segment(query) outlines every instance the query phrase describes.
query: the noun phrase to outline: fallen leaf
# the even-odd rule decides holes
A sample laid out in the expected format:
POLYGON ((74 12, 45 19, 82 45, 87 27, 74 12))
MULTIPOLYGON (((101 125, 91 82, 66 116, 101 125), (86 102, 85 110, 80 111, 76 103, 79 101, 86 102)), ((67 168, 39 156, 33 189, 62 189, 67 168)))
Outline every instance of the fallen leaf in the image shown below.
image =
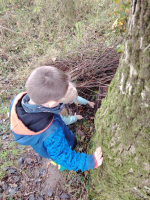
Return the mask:
POLYGON ((85 177, 90 173, 87 171, 84 172, 85 177))
POLYGON ((82 69, 81 74, 84 74, 84 69, 82 69))
POLYGON ((15 184, 8 184, 12 187, 10 188, 13 188, 17 187, 17 184, 13 183, 15 184))
POLYGON ((3 116, 4 115, 0 115, 0 120, 2 120, 3 116))
POLYGON ((92 116, 91 115, 90 119, 94 119, 96 117, 92 116))
POLYGON ((81 141, 83 141, 85 137, 85 135, 81 137, 81 141))
POLYGON ((86 135, 80 130, 81 129, 76 128, 76 131, 80 137, 81 138, 86 135))

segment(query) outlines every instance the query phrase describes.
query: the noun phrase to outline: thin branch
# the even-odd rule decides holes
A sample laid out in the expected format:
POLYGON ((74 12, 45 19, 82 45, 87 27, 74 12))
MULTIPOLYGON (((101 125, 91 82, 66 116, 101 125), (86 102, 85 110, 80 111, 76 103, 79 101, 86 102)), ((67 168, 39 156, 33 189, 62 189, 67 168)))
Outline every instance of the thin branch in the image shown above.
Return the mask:
POLYGON ((20 33, 15 31, 5 27, 0 25, 0 28, 7 30, 16 34, 23 35, 20 33))

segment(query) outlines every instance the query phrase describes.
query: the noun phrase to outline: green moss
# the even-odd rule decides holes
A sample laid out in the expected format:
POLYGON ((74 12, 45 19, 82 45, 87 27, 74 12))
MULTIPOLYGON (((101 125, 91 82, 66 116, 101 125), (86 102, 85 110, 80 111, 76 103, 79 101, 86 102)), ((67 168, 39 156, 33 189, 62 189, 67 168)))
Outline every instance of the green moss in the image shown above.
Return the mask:
POLYGON ((148 127, 145 128, 146 133, 150 134, 150 128, 148 127))
MULTIPOLYGON (((104 161, 103 165, 97 169, 90 172, 90 178, 89 199, 106 200, 106 199, 110 200, 117 199, 121 200, 123 199, 127 200, 139 198, 137 194, 133 189, 134 187, 138 188, 140 183, 140 177, 144 176, 147 181, 148 177, 147 171, 143 167, 143 162, 147 163, 150 157, 147 153, 148 145, 148 136, 150 131, 149 127, 144 130, 141 123, 147 120, 147 117, 150 116, 150 112, 141 109, 141 91, 144 87, 144 83, 143 79, 139 79, 140 84, 135 85, 135 89, 134 96, 126 96, 119 93, 116 100, 116 93, 112 94, 113 89, 109 90, 110 92, 107 97, 102 103, 101 112, 97 112, 95 122, 97 130, 93 139, 94 145, 93 149, 89 149, 92 153, 98 145, 102 146, 104 161), (115 142, 111 147, 111 139, 116 138, 115 142), (121 149, 119 149, 119 144, 123 145, 121 149), (135 157, 139 158, 135 161, 135 157), (104 104, 104 110, 103 107, 103 102, 104 104), (120 138, 117 140, 118 136, 120 138)), ((118 83, 114 79, 113 83, 114 87, 118 83)), ((141 193, 145 194, 141 188, 141 193)))
POLYGON ((110 94, 113 88, 114 91, 114 82, 115 84, 114 80, 114 78, 111 82, 111 83, 108 90, 109 92, 110 94))
POLYGON ((145 86, 150 89, 150 84, 149 80, 145 80, 145 86))
POLYGON ((144 79, 149 80, 150 78, 150 69, 146 67, 148 66, 146 64, 142 66, 144 67, 141 69, 140 77, 144 79))

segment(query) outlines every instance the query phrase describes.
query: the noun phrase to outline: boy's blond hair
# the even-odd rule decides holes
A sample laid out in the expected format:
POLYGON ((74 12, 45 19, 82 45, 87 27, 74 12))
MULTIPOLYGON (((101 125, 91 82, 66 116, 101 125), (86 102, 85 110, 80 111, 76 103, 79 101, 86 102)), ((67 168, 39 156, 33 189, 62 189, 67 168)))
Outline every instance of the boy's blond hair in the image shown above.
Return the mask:
POLYGON ((55 67, 47 66, 41 66, 43 67, 39 67, 34 70, 29 77, 26 82, 26 86, 27 92, 32 101, 37 104, 44 104, 50 101, 58 101, 66 94, 68 87, 69 82, 70 80, 69 76, 60 70, 55 67))
MULTIPOLYGON (((64 97, 60 99, 60 102, 65 104, 72 103, 74 102, 75 99, 75 103, 78 105, 78 101, 77 98, 78 94, 75 86, 73 83, 69 83, 68 89, 64 97)), ((61 110, 60 114, 67 117, 69 116, 69 108, 68 110, 65 106, 63 110, 61 110)))
POLYGON ((70 82, 66 93, 60 100, 60 102, 65 104, 72 103, 73 103, 74 99, 75 101, 78 95, 76 88, 74 84, 70 82))

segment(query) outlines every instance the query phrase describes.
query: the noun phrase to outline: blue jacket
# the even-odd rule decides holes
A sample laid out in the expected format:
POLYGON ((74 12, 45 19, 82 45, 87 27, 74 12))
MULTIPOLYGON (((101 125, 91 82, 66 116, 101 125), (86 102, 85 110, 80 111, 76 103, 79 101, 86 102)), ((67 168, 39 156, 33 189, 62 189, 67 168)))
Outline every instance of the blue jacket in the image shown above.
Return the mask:
POLYGON ((11 130, 15 138, 15 141, 23 145, 29 145, 41 156, 50 159, 54 160, 55 162, 59 164, 63 167, 69 170, 73 170, 75 171, 80 170, 84 171, 86 170, 93 169, 95 166, 94 155, 88 155, 84 153, 78 153, 72 150, 74 143, 75 138, 74 134, 73 134, 62 120, 59 114, 55 114, 47 112, 41 113, 29 113, 25 112, 21 105, 21 101, 23 97, 26 93, 20 93, 11 104, 11 130))

